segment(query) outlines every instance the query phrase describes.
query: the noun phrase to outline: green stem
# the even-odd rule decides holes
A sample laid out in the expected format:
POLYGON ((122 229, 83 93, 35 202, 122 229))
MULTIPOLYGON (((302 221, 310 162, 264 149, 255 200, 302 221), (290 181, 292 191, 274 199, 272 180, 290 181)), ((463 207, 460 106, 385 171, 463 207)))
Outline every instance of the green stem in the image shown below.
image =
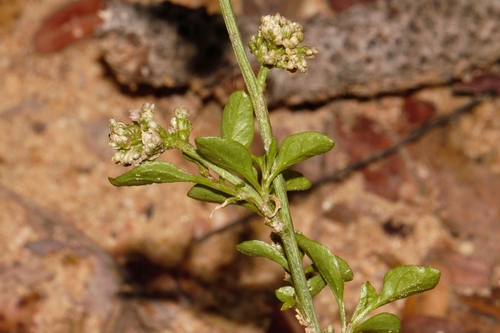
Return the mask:
MULTIPOLYGON (((291 216, 284 179, 282 175, 278 175, 273 182, 275 193, 281 204, 281 208, 278 215, 280 220, 283 224, 283 229, 278 232, 283 244, 285 252, 291 271, 291 275, 302 316, 314 333, 320 333, 320 327, 314 309, 312 298, 308 288, 305 274, 303 269, 302 258, 295 237, 295 233, 291 216)), ((232 45, 250 96, 261 134, 266 152, 268 153, 273 137, 267 106, 263 93, 265 88, 265 81, 269 72, 269 67, 261 66, 257 79, 254 73, 247 58, 230 0, 219 0, 222 12, 232 45)), ((279 222, 276 216, 273 221, 279 222)))
POLYGON ((285 227, 278 233, 283 243, 284 250, 288 261, 294 287, 304 319, 308 322, 314 333, 319 333, 321 332, 315 312, 311 294, 307 285, 307 282, 302 263, 302 257, 295 238, 295 232, 290 211, 289 204, 286 192, 285 180, 281 174, 274 179, 273 183, 276 195, 282 205, 278 215, 285 227))
POLYGON ((254 73, 248 60, 239 30, 237 24, 230 0, 219 0, 221 10, 228 32, 231 43, 233 48, 252 102, 258 125, 261 131, 265 150, 268 151, 272 141, 272 131, 267 109, 267 105, 254 73))
POLYGON ((257 80, 258 84, 261 89, 260 93, 261 95, 264 93, 266 86, 266 80, 268 75, 270 71, 270 68, 266 66, 262 65, 257 76, 257 80))

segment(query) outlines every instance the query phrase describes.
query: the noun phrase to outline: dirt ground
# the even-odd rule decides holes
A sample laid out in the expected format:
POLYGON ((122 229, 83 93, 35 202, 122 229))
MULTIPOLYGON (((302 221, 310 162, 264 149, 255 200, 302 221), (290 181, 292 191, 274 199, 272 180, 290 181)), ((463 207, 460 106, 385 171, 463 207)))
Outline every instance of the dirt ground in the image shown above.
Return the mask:
MULTIPOLYGON (((107 144, 109 118, 125 121, 129 111, 147 102, 155 103, 159 122, 167 126, 176 105, 189 110, 194 127, 192 137, 218 134, 223 101, 241 79, 197 91, 191 85, 180 89, 131 89, 120 84, 103 60, 103 48, 98 38, 89 38, 52 53, 38 53, 32 39, 44 19, 68 2, 64 0, 29 0, 25 1, 0 1, 0 134, 0 332, 95 332, 249 332, 299 332, 291 312, 281 313, 273 292, 283 284, 283 272, 277 264, 237 254, 234 246, 245 239, 269 240, 269 230, 260 219, 235 206, 219 210, 209 219, 214 205, 196 202, 185 196, 190 184, 174 184, 115 189, 107 180, 127 170, 110 162, 113 152, 107 144)), ((410 91, 377 95, 372 98, 338 97, 290 107, 286 100, 274 104, 271 111, 274 133, 280 139, 292 133, 308 130, 323 131, 337 142, 331 153, 311 159, 298 168, 316 184, 309 192, 291 195, 292 213, 297 229, 328 246, 351 265, 356 278, 346 285, 346 309, 351 314, 357 302, 360 284, 368 280, 378 289, 386 271, 399 264, 431 265, 442 270, 440 286, 423 296, 389 305, 382 310, 402 315, 405 332, 455 332, 468 333, 500 331, 500 99, 497 95, 457 94, 452 84, 416 88, 410 91)), ((315 298, 322 327, 337 321, 335 301, 326 289, 315 298)), ((162 158, 193 172, 197 171, 175 152, 166 152, 162 158)))

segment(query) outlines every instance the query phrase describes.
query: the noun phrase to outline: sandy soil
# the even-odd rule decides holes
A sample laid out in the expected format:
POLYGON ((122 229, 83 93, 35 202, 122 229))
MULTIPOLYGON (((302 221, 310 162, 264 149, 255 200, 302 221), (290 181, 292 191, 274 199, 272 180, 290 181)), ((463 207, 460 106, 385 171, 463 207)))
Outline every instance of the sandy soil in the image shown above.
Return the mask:
MULTIPOLYGON (((293 324, 280 328, 293 314, 279 314, 272 290, 282 285, 283 273, 277 265, 238 254, 233 246, 249 237, 267 240, 270 230, 237 206, 220 210, 209 220, 213 205, 195 202, 183 196, 191 186, 184 184, 115 189, 106 179, 126 171, 111 162, 112 150, 107 146, 108 118, 125 120, 129 111, 147 102, 156 103, 158 120, 166 126, 176 105, 188 108, 195 127, 192 137, 217 134, 222 107, 218 98, 202 96, 190 90, 149 93, 125 93, 101 62, 102 52, 97 39, 87 39, 55 53, 38 54, 33 47, 33 36, 44 18, 64 4, 64 0, 30 0, 18 3, 10 15, 0 21, 0 134, 0 309, 0 332, 295 332, 293 324)), ((321 130, 338 142, 331 154, 315 158, 299 168, 318 184, 308 193, 292 195, 292 210, 297 229, 323 243, 351 264, 356 278, 346 286, 347 311, 354 311, 360 284, 368 279, 379 289, 385 272, 398 264, 431 264, 444 271, 440 287, 415 301, 391 304, 383 310, 403 314, 409 331, 416 321, 418 327, 454 327, 454 332, 492 332, 500 329, 499 289, 500 153, 497 142, 500 137, 499 97, 454 96, 450 86, 423 88, 409 95, 388 95, 367 100, 335 99, 310 108, 278 106, 271 112, 277 138, 303 130, 321 130), (419 139, 376 161, 354 168, 354 163, 401 142, 419 128, 419 139), (481 100, 477 106, 452 118, 445 118, 474 100, 481 100)), ((326 290, 315 299, 322 326, 335 320, 335 302, 326 290)), ((188 170, 197 171, 177 154, 168 151, 163 158, 188 170)))

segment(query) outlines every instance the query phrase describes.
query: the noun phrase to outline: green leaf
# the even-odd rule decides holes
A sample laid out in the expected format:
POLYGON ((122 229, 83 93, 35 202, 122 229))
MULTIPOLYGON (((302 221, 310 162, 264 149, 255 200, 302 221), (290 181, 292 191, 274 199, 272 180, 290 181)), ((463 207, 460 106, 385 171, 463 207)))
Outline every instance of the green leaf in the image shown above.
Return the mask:
MULTIPOLYGON (((284 303, 281 309, 282 311, 287 310, 297 305, 296 300, 296 294, 294 288, 290 286, 286 286, 280 288, 276 290, 276 295, 278 299, 284 303)), ((316 296, 327 284, 323 277, 321 275, 317 275, 307 280, 307 285, 312 297, 316 296)))
POLYGON ((382 289, 377 299, 377 307, 399 299, 408 297, 431 289, 435 287, 439 281, 440 277, 440 271, 431 267, 424 267, 412 265, 403 265, 390 270, 385 276, 382 289))
POLYGON ((197 183, 206 181, 205 179, 190 174, 182 170, 176 166, 170 163, 161 161, 154 161, 152 162, 146 162, 135 168, 115 178, 108 178, 111 184, 115 186, 136 186, 160 183, 183 182, 190 182, 197 183))
POLYGON ((307 255, 313 262, 319 272, 327 282, 335 297, 340 308, 343 308, 343 296, 344 286, 338 263, 335 257, 328 248, 321 244, 313 241, 298 233, 296 237, 298 245, 307 255))
MULTIPOLYGON (((221 204, 225 202, 231 198, 235 198, 236 194, 232 195, 201 184, 196 184, 188 191, 187 196, 193 199, 201 201, 221 204)), ((260 215, 262 214, 255 205, 245 201, 237 201, 233 204, 237 205, 242 206, 255 212, 260 215)))
POLYGON ((309 189, 312 185, 312 184, 304 175, 299 172, 293 170, 287 169, 282 172, 282 174, 286 183, 286 190, 289 191, 301 191, 309 189))
POLYGON ((371 282, 367 282, 362 284, 361 288, 360 297, 356 308, 352 316, 351 322, 358 322, 362 320, 367 314, 370 310, 377 298, 377 293, 374 287, 369 283, 371 282))
POLYGON ((276 158, 278 151, 278 145, 277 141, 275 137, 273 137, 268 151, 266 154, 266 159, 268 167, 269 168, 274 162, 276 158))
POLYGON ((253 140, 254 134, 254 115, 251 100, 247 94, 243 91, 236 91, 230 95, 228 102, 225 107, 223 113, 221 131, 221 137, 225 139, 230 139, 240 143, 244 146, 248 148, 253 140))
POLYGON ((259 168, 262 172, 265 168, 265 157, 263 156, 256 156, 252 154, 253 155, 251 155, 254 162, 259 168))
POLYGON ((282 311, 288 310, 296 305, 295 295, 295 291, 293 287, 289 286, 283 286, 285 287, 278 288, 275 292, 277 298, 282 302, 283 302, 283 306, 281 308, 282 311))
POLYGON ((305 132, 294 134, 284 139, 279 150, 274 171, 273 172, 273 178, 277 176, 278 174, 292 165, 296 164, 316 155, 324 153, 328 151, 334 147, 334 142, 322 133, 316 132, 305 132))
POLYGON ((420 293, 433 288, 437 285, 440 277, 440 271, 431 267, 423 267, 411 265, 406 265, 397 267, 389 271, 385 276, 381 292, 377 295, 376 291, 368 281, 362 285, 360 299, 351 320, 352 323, 359 323, 369 313, 379 307, 396 300, 420 293))
POLYGON ((235 196, 209 187, 204 185, 196 184, 188 191, 187 196, 193 199, 207 202, 216 203, 222 203, 231 197, 235 196))
POLYGON ((228 171, 239 174, 257 189, 260 189, 260 185, 258 182, 256 173, 253 167, 253 163, 251 155, 247 148, 240 143, 230 139, 226 139, 215 137, 200 137, 195 139, 197 150, 201 155, 214 164, 228 171))
POLYGON ((265 242, 258 240, 252 240, 250 241, 246 241, 241 243, 236 246, 236 249, 240 252, 249 256, 260 257, 264 257, 269 259, 281 265, 285 270, 289 271, 288 263, 285 257, 277 248, 272 246, 265 242))
POLYGON ((311 296, 316 296, 327 284, 327 283, 324 278, 320 275, 317 275, 307 280, 307 283, 309 287, 310 293, 311 291, 311 296))
POLYGON ((296 238, 298 245, 307 255, 312 261, 315 266, 327 283, 335 297, 341 314, 342 327, 345 327, 345 310, 343 298, 344 286, 344 281, 350 281, 353 277, 352 271, 346 262, 332 254, 330 250, 325 246, 306 237, 300 233, 296 233, 296 238))
POLYGON ((360 333, 358 332, 369 333, 398 333, 401 329, 401 322, 399 318, 395 315, 390 313, 380 313, 368 319, 359 325, 354 331, 354 333, 360 333))
POLYGON ((353 274, 352 270, 346 261, 339 257, 332 254, 330 250, 325 246, 319 243, 308 238, 301 233, 297 232, 296 234, 296 238, 299 248, 309 256, 308 251, 313 251, 319 254, 323 254, 329 257, 330 255, 334 257, 338 263, 341 276, 343 281, 347 282, 353 280, 353 274))

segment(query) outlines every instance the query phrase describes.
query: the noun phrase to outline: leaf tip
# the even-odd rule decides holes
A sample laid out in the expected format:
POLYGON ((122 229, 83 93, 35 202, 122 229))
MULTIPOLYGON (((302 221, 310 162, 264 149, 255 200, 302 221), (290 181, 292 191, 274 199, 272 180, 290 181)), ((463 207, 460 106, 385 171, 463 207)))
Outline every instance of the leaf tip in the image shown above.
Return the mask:
POLYGON ((108 181, 114 186, 119 186, 119 184, 116 179, 117 178, 109 177, 108 176, 108 181))

